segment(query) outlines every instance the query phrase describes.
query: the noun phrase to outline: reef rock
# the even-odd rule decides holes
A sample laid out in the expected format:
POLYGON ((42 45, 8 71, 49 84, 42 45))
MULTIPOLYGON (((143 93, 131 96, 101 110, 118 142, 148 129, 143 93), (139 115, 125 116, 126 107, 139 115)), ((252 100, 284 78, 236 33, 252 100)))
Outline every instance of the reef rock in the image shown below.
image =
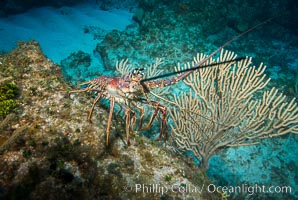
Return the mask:
POLYGON ((75 80, 73 80, 73 77, 78 77, 78 79, 84 79, 81 77, 86 77, 86 74, 84 73, 88 73, 87 68, 90 66, 91 62, 91 57, 89 54, 82 51, 78 51, 71 54, 66 58, 61 61, 61 63, 62 73, 66 80, 66 81, 71 82, 69 81, 75 82, 75 80))
POLYGON ((20 90, 20 94, 17 100, 17 108, 13 112, 15 117, 1 121, 8 124, 1 124, 1 138, 3 133, 10 137, 0 145, 0 199, 122 199, 218 199, 219 195, 214 193, 207 193, 207 187, 209 182, 205 174, 182 156, 177 155, 170 147, 165 147, 164 143, 152 141, 137 134, 132 138, 132 146, 127 146, 124 138, 124 124, 120 115, 117 120, 113 120, 109 147, 105 147, 105 132, 107 117, 107 110, 96 105, 93 117, 93 123, 87 122, 88 111, 93 102, 93 97, 85 93, 76 94, 69 96, 67 91, 73 89, 62 79, 61 68, 43 55, 37 42, 19 43, 17 48, 8 54, 0 55, 0 67, 3 77, 13 76, 13 81, 20 90))

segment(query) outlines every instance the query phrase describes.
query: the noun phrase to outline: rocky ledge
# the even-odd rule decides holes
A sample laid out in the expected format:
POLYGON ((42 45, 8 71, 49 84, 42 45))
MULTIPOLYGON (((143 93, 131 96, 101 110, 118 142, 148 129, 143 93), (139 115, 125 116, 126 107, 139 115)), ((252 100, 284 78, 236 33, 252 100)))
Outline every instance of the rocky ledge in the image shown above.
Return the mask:
POLYGON ((44 56, 38 43, 34 41, 24 43, 20 42, 17 48, 11 52, 0 56, 0 80, 10 79, 19 89, 19 95, 16 101, 17 107, 12 110, 10 114, 2 117, 0 125, 0 199, 122 199, 217 199, 221 195, 207 193, 207 186, 210 182, 204 173, 193 164, 182 156, 176 154, 166 145, 148 139, 136 133, 133 139, 133 145, 127 146, 124 139, 124 123, 118 119, 113 121, 112 130, 109 147, 105 147, 105 130, 108 112, 106 108, 96 106, 92 124, 86 120, 89 109, 93 101, 91 94, 83 93, 69 97, 68 92, 71 88, 63 79, 60 71, 60 67, 44 56))

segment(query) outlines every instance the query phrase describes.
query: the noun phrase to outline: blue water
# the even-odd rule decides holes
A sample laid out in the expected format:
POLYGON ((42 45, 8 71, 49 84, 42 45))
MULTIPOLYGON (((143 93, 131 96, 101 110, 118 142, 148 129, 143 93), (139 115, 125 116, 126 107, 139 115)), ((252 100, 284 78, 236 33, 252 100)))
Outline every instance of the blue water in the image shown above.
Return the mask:
MULTIPOLYGON (((250 27, 272 16, 278 16, 271 21, 229 45, 227 49, 234 51, 240 56, 252 56, 256 65, 263 61, 268 67, 266 72, 272 80, 269 84, 278 88, 290 97, 297 97, 298 79, 298 51, 297 6, 293 1, 274 2, 268 1, 233 1, 229 4, 222 2, 208 1, 156 1, 152 3, 145 1, 139 4, 135 1, 112 1, 108 4, 100 2, 96 3, 92 1, 71 6, 49 7, 33 7, 16 14, 6 14, 0 18, 0 51, 8 52, 14 48, 18 40, 35 40, 39 42, 46 56, 58 64, 68 63, 63 61, 71 59, 70 55, 79 51, 84 53, 81 63, 76 66, 62 65, 63 72, 67 81, 75 84, 80 81, 91 79, 100 74, 115 75, 115 61, 129 57, 131 64, 142 65, 153 63, 156 57, 164 58, 164 68, 165 72, 173 71, 173 66, 178 62, 190 61, 197 52, 210 53, 228 40, 250 27), (139 16, 133 19, 136 12, 139 16)), ((292 187, 292 193, 281 197, 290 199, 298 198, 298 152, 297 148, 298 140, 296 135, 290 134, 279 138, 265 141, 259 145, 246 147, 229 148, 220 152, 210 159, 210 167, 207 173, 211 180, 220 185, 254 184, 256 183, 268 185, 281 186, 287 185, 292 187)), ((181 88, 174 88, 173 91, 180 92, 181 88)))

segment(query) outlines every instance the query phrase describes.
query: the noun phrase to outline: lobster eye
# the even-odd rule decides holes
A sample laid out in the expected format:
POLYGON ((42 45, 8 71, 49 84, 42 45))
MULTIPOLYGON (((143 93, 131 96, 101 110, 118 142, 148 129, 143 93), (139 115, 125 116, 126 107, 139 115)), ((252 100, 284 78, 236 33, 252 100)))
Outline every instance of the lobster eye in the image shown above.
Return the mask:
POLYGON ((137 75, 142 75, 143 77, 144 73, 142 71, 145 69, 143 68, 137 68, 133 70, 132 75, 136 76, 137 75))

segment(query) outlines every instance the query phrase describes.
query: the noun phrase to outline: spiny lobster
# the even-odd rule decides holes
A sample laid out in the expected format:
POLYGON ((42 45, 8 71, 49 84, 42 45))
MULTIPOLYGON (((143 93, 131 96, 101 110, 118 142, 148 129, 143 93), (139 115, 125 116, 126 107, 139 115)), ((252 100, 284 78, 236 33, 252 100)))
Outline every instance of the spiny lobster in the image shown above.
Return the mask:
MULTIPOLYGON (((143 68, 137 68, 131 73, 118 77, 101 76, 95 79, 80 84, 80 86, 87 86, 86 88, 70 91, 68 94, 80 92, 95 92, 97 96, 94 101, 89 112, 88 119, 90 121, 96 103, 102 98, 110 100, 110 108, 107 127, 106 130, 106 145, 108 145, 112 119, 115 103, 118 103, 125 112, 126 120, 126 135, 127 143, 130 144, 130 135, 134 129, 136 121, 136 113, 130 106, 135 106, 140 112, 140 116, 138 128, 139 131, 148 130, 151 126, 158 113, 161 113, 161 124, 159 137, 161 140, 163 134, 167 134, 163 137, 166 138, 168 131, 166 118, 167 114, 167 110, 166 106, 162 105, 158 102, 154 101, 150 101, 146 94, 150 92, 151 89, 165 87, 176 83, 185 78, 197 69, 208 67, 212 65, 204 65, 207 61, 222 49, 237 39, 260 26, 273 19, 271 18, 260 23, 235 37, 225 43, 209 55, 203 59, 191 68, 186 69, 179 71, 145 79, 144 78, 143 68), (147 125, 143 127, 143 118, 145 110, 140 104, 146 104, 155 109, 147 125), (169 79, 157 80, 156 79, 174 75, 178 73, 178 76, 169 79)), ((227 61, 229 62, 233 62, 237 60, 227 61)), ((223 63, 215 63, 217 65, 223 63)))

